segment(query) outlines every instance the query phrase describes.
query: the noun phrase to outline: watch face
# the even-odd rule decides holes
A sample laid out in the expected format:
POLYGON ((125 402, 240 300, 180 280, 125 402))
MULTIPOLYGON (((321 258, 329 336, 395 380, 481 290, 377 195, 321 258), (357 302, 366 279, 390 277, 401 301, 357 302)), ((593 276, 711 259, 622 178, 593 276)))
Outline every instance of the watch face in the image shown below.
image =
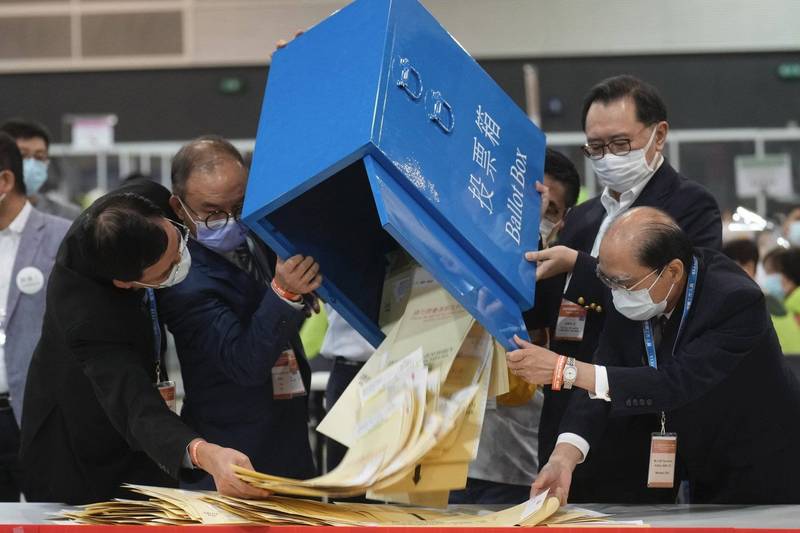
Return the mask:
POLYGON ((569 381, 576 379, 577 375, 577 369, 573 367, 569 367, 564 370, 564 379, 567 380, 571 380, 569 381))

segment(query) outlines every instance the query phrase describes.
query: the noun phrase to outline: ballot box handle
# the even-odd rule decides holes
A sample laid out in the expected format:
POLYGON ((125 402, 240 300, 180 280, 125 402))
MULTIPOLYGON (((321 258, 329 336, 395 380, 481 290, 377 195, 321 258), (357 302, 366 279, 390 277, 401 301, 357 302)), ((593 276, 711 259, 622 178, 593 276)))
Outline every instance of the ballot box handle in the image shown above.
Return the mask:
POLYGON ((409 58, 400 58, 399 63, 402 70, 396 84, 399 88, 403 89, 412 100, 417 101, 422 97, 423 91, 423 86, 421 77, 419 73, 411 64, 409 58))
POLYGON ((452 106, 444 99, 439 91, 430 91, 430 110, 428 114, 429 119, 439 126, 445 133, 450 134, 454 127, 455 118, 452 106))

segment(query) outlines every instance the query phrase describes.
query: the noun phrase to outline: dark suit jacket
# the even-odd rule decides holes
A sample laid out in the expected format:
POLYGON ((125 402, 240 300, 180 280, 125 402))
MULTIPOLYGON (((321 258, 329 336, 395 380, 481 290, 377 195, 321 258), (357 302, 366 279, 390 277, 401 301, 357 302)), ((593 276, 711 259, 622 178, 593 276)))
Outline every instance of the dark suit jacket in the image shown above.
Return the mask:
MULTIPOLYGON (((304 311, 292 308, 263 283, 259 282, 224 257, 190 239, 189 248, 192 258, 190 273, 184 282, 171 288, 158 291, 159 312, 161 319, 174 335, 185 387, 186 395, 181 417, 209 441, 239 450, 248 455, 257 471, 297 478, 313 478, 314 470, 307 429, 307 396, 287 400, 273 400, 271 369, 283 351, 290 345, 294 350, 308 391, 311 373, 297 332, 305 317, 304 311)), ((213 480, 207 477, 199 486, 213 488, 213 480)))
MULTIPOLYGON (((558 243, 580 251, 567 292, 563 293, 567 276, 559 276, 537 284, 536 306, 527 316, 530 325, 554 327, 562 297, 577 303, 581 297, 586 305, 596 304, 601 311, 589 310, 582 342, 551 341, 551 350, 589 363, 596 349, 607 311, 612 308, 610 292, 596 277, 597 260, 589 254, 606 213, 599 196, 573 208, 565 221, 558 243)), ((631 207, 650 206, 660 208, 672 216, 689 236, 694 245, 720 249, 721 245, 721 219, 716 201, 704 187, 680 175, 665 160, 631 207)), ((669 500, 670 496, 663 491, 643 493, 637 489, 616 492, 614 486, 600 485, 594 479, 607 476, 617 468, 605 452, 606 448, 615 458, 619 443, 610 441, 606 446, 599 447, 591 457, 575 474, 573 493, 575 502, 637 502, 669 500)), ((547 386, 539 431, 539 464, 543 466, 548 460, 556 441, 560 422, 572 392, 563 390, 554 395, 547 386)))
MULTIPOLYGON (((105 500, 121 494, 120 485, 127 482, 175 486, 187 444, 198 435, 169 410, 155 388, 155 362, 153 328, 144 300, 144 291, 117 289, 109 281, 94 276, 92 261, 82 256, 78 244, 83 235, 84 213, 72 225, 60 248, 48 285, 45 314, 41 337, 33 356, 28 376, 22 419, 21 454, 26 497, 32 501, 57 501, 75 504, 105 500)), ((147 196, 164 188, 152 182, 128 186, 114 192, 135 192, 147 196)))
MULTIPOLYGON (((664 330, 663 339, 657 350, 658 369, 647 367, 641 322, 631 321, 613 311, 608 314, 594 362, 607 366, 611 402, 590 399, 585 390, 573 395, 560 431, 577 433, 593 444, 601 440, 604 432, 612 431, 607 422, 616 418, 629 421, 645 433, 640 440, 649 441, 650 432, 659 431, 659 413, 665 410, 667 430, 678 434, 678 457, 690 482, 692 503, 765 504, 800 503, 800 484, 796 483, 800 467, 800 385, 787 367, 760 289, 737 265, 716 250, 698 249, 700 268, 695 298, 681 334, 676 340, 684 302, 677 306, 664 330)), ((627 474, 646 483, 649 444, 645 444, 645 460, 639 465, 630 460, 627 474)))

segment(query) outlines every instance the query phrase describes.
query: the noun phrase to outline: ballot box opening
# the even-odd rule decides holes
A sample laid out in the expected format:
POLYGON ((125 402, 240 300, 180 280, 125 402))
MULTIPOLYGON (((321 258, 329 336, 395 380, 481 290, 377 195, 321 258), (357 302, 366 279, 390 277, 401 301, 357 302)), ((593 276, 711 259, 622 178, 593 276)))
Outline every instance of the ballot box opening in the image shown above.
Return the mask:
MULTIPOLYGON (((374 324, 378 323, 383 285, 388 265, 387 254, 401 247, 382 227, 363 160, 359 160, 324 180, 316 186, 266 216, 260 223, 277 238, 291 242, 292 248, 305 255, 311 255, 319 262, 323 276, 348 298, 374 324), (270 227, 281 229, 279 236, 270 227)), ((327 299, 335 300, 337 296, 330 294, 327 299)))

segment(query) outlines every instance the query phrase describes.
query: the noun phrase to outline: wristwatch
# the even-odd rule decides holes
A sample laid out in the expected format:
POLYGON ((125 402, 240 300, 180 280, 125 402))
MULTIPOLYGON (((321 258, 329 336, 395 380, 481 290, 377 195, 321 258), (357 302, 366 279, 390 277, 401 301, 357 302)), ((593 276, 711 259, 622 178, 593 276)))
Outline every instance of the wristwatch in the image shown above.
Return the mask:
POLYGON ((563 389, 567 390, 571 389, 577 377, 577 368, 575 364, 575 358, 572 357, 568 358, 564 369, 563 376, 563 389))

